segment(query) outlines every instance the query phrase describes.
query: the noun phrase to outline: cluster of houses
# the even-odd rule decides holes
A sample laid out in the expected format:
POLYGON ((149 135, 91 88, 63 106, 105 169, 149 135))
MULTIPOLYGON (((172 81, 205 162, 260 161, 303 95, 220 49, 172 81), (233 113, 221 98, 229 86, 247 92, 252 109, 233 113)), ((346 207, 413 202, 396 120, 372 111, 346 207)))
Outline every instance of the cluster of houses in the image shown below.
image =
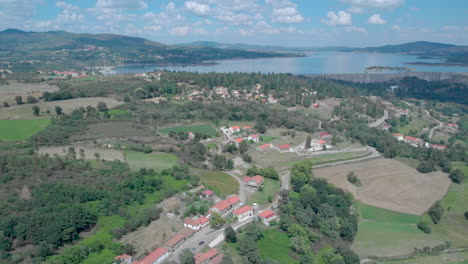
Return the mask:
POLYGON ((442 151, 446 149, 446 146, 434 144, 431 144, 419 138, 414 137, 410 136, 405 136, 401 134, 397 133, 396 133, 392 135, 395 138, 399 141, 402 141, 412 146, 417 147, 422 147, 431 148, 439 150, 443 150, 442 151))
POLYGON ((161 72, 151 72, 149 73, 137 73, 133 76, 146 79, 151 79, 160 80, 161 78, 161 72))
POLYGON ((51 76, 57 76, 65 78, 67 77, 76 78, 81 77, 85 77, 89 76, 86 73, 86 72, 65 71, 61 71, 55 70, 48 74, 51 76))

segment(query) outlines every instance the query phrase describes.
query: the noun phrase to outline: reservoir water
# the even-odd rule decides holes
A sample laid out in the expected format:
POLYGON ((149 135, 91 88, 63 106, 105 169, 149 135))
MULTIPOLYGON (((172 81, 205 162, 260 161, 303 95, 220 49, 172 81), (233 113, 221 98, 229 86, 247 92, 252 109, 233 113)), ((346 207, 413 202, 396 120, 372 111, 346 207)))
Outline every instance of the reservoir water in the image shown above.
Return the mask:
MULTIPOLYGON (((314 52, 305 57, 275 58, 257 59, 221 60, 214 65, 204 66, 199 65, 195 66, 169 66, 147 65, 125 65, 116 67, 114 70, 117 74, 122 73, 138 73, 149 72, 155 70, 185 71, 200 72, 250 72, 273 73, 310 74, 316 74, 365 73, 367 67, 375 66, 394 67, 401 67, 410 68, 414 71, 423 72, 468 72, 468 66, 450 66, 428 65, 411 65, 405 64, 411 62, 442 63, 444 59, 421 59, 416 56, 396 54, 366 53, 340 52, 314 52)), ((369 71, 369 73, 393 73, 399 71, 369 71)))

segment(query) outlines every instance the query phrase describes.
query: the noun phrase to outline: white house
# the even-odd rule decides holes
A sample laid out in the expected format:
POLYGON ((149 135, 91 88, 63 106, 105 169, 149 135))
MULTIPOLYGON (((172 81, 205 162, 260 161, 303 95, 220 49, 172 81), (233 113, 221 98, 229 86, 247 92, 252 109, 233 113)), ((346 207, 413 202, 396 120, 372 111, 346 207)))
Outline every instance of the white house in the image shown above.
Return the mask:
POLYGON ((258 143, 260 141, 259 136, 258 134, 253 134, 255 135, 250 135, 248 138, 248 140, 252 140, 253 142, 258 143))
POLYGON ((147 256, 143 259, 140 261, 136 263, 140 264, 153 264, 162 263, 162 262, 170 253, 168 249, 166 248, 160 247, 153 251, 147 256))
POLYGON ((205 227, 209 222, 209 218, 208 218, 204 216, 194 219, 187 218, 184 222, 184 227, 187 227, 193 230, 198 231, 205 227))
POLYGON ((262 222, 266 225, 270 225, 270 222, 275 220, 278 219, 278 216, 271 210, 268 209, 261 212, 260 212, 258 216, 261 218, 262 222))
POLYGON ((247 219, 253 217, 254 213, 254 210, 252 206, 247 205, 242 207, 241 207, 233 211, 233 214, 237 217, 239 222, 247 219))

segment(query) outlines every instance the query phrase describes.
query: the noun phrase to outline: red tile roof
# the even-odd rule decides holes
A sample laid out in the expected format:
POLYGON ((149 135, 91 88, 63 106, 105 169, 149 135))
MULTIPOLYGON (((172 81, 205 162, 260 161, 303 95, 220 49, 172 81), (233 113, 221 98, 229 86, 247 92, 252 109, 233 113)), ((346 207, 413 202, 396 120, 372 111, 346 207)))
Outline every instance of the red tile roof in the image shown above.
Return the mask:
POLYGON ((407 140, 414 141, 421 141, 421 139, 409 136, 405 136, 406 141, 407 140))
POLYGON ((183 240, 186 239, 184 238, 186 237, 181 234, 177 234, 174 236, 166 242, 165 246, 172 248, 173 247, 183 240))
POLYGON ((221 201, 212 206, 212 208, 215 208, 219 210, 220 212, 225 210, 232 205, 226 200, 222 200, 224 201, 221 201))
POLYGON ((260 136, 257 134, 255 134, 250 136, 253 138, 258 138, 260 136))
POLYGON ((317 143, 323 145, 327 142, 324 140, 318 140, 317 143))
POLYGON ((396 133, 392 135, 395 137, 399 137, 404 135, 397 133, 396 133))
POLYGON ((260 213, 259 212, 259 217, 261 217, 267 219, 268 219, 275 216, 276 214, 272 211, 268 209, 264 211, 260 213))
POLYGON ((277 146, 281 149, 289 149, 290 147, 290 145, 288 144, 284 144, 279 146, 277 146))
POLYGON ((122 254, 122 255, 117 256, 113 259, 116 260, 130 260, 132 257, 130 255, 126 254, 122 254))
POLYGON ((231 128, 234 130, 240 129, 240 126, 232 126, 231 128))
POLYGON ((264 144, 260 146, 261 149, 265 149, 271 147, 271 144, 267 143, 268 144, 264 144))
POLYGON ((214 194, 214 192, 210 190, 206 190, 202 193, 206 195, 206 196, 210 196, 214 194))
POLYGON ((264 180, 263 176, 257 175, 252 177, 247 176, 243 178, 243 182, 246 183, 251 181, 255 181, 257 184, 261 184, 264 180))
POLYGON ((141 264, 151 264, 158 260, 159 259, 168 252, 168 249, 160 247, 153 251, 138 263, 141 264))
POLYGON ((196 219, 194 219, 186 218, 184 223, 193 226, 197 226, 202 225, 210 221, 209 220, 207 217, 203 216, 196 219))
POLYGON ((205 253, 199 253, 195 255, 195 264, 199 264, 204 262, 213 258, 217 255, 218 255, 218 251, 217 250, 213 248, 205 253))
POLYGON ((321 132, 320 134, 321 138, 322 136, 326 136, 331 135, 331 133, 325 132, 321 132))
POLYGON ((234 141, 238 143, 239 143, 243 142, 243 138, 237 138, 232 141, 234 141))
POLYGON ((251 129, 253 127, 249 126, 244 126, 244 129, 251 129))
POLYGON ((247 205, 245 206, 244 206, 235 210, 234 210, 233 214, 237 215, 241 215, 249 211, 252 211, 254 207, 247 205))
POLYGON ((233 205, 238 203, 240 202, 240 198, 236 195, 235 195, 233 196, 232 196, 226 199, 226 201, 227 201, 231 204, 233 205))
POLYGON ((431 145, 431 146, 438 149, 445 149, 446 147, 446 146, 434 144, 431 145))

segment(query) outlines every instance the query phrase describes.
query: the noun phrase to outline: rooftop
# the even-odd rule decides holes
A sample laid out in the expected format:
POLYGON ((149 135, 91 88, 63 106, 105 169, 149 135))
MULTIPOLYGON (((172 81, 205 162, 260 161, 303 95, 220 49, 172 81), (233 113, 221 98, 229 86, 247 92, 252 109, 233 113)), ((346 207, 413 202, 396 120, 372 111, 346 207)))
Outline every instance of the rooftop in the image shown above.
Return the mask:
POLYGON ((174 236, 166 242, 165 246, 172 248, 173 247, 176 245, 185 238, 185 236, 181 234, 177 234, 174 236))
POLYGON ((141 264, 152 264, 159 259, 168 252, 168 249, 161 247, 153 251, 138 263, 141 264))
POLYGON ((249 211, 252 211, 253 209, 253 207, 248 205, 241 207, 237 209, 232 213, 236 215, 241 215, 249 211))
POLYGON ((272 210, 266 209, 268 210, 265 210, 261 212, 260 212, 258 216, 262 218, 268 219, 275 216, 276 215, 272 210))
POLYGON ((204 262, 218 255, 218 252, 215 248, 211 249, 205 253, 201 253, 201 252, 195 255, 195 264, 199 264, 204 262))

